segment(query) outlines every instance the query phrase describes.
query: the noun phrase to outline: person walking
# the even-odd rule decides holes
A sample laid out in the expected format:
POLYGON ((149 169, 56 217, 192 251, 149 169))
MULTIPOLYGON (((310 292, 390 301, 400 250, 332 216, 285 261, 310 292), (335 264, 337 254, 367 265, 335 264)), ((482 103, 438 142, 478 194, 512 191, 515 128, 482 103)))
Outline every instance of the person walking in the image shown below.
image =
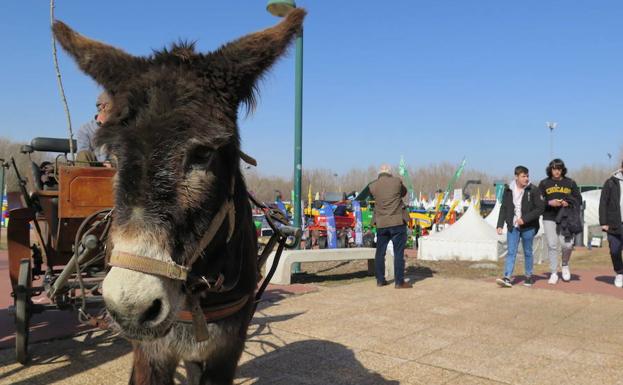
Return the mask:
POLYGON ((525 287, 534 285, 533 268, 533 240, 539 228, 539 219, 544 209, 544 201, 538 188, 529 181, 529 169, 520 165, 515 168, 514 172, 515 178, 510 184, 505 185, 496 229, 498 234, 502 235, 504 223, 507 228, 507 252, 503 277, 496 280, 497 284, 503 287, 512 287, 512 276, 519 244, 521 239, 524 252, 525 287))
POLYGON ((623 185, 623 163, 622 161, 621 168, 605 181, 601 194, 599 208, 599 221, 603 231, 607 232, 607 237, 609 245, 609 249, 615 275, 614 284, 617 288, 623 288, 623 261, 622 257, 623 241, 623 225, 622 221, 623 215, 623 185))
POLYGON ((375 258, 375 274, 378 286, 384 286, 388 284, 385 278, 385 255, 390 239, 393 245, 395 288, 400 289, 413 287, 410 283, 404 282, 404 271, 405 267, 404 252, 407 239, 406 225, 409 219, 405 204, 402 199, 406 195, 407 190, 400 178, 392 176, 390 165, 383 164, 379 170, 378 179, 369 184, 369 190, 375 201, 373 222, 377 229, 377 240, 375 258))
POLYGON ((561 263, 562 278, 565 282, 571 279, 569 264, 573 248, 573 237, 564 236, 561 232, 556 220, 562 208, 566 208, 571 205, 577 209, 581 208, 582 198, 576 183, 573 179, 566 177, 567 169, 563 161, 557 158, 552 160, 546 168, 547 177, 540 182, 539 187, 546 203, 545 210, 543 214, 543 226, 546 239, 551 272, 548 283, 552 285, 558 283, 558 246, 561 245, 562 253, 561 263))

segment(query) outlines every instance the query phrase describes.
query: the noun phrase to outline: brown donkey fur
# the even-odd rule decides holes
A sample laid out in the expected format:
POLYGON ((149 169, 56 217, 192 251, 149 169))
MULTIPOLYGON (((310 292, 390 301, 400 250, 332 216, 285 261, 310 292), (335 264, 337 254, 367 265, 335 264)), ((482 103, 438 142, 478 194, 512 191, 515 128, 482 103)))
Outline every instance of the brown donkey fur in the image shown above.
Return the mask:
POLYGON ((274 27, 242 37, 208 54, 196 53, 192 44, 181 43, 147 57, 135 57, 119 49, 81 36, 59 21, 54 24, 53 31, 60 44, 75 60, 81 69, 99 83, 112 97, 111 117, 98 131, 96 141, 116 158, 118 167, 115 179, 115 210, 111 235, 114 249, 127 249, 151 258, 183 264, 190 259, 215 215, 232 190, 236 213, 234 231, 231 241, 226 241, 229 226, 226 221, 192 267, 193 273, 208 277, 224 274, 226 284, 234 288, 226 293, 203 293, 201 299, 202 306, 214 305, 249 296, 249 302, 237 313, 208 325, 209 339, 203 342, 196 341, 192 326, 177 321, 177 313, 188 305, 183 282, 113 267, 106 279, 111 289, 123 285, 124 297, 116 303, 106 297, 106 281, 104 287, 106 306, 118 331, 133 342, 134 361, 130 384, 173 384, 173 376, 180 360, 185 362, 189 382, 193 384, 232 384, 250 320, 257 279, 257 243, 244 181, 240 169, 240 143, 237 120, 240 104, 254 108, 257 82, 284 52, 301 29, 305 13, 304 9, 295 9, 274 27), (138 307, 133 300, 150 304, 137 318, 124 310, 138 307), (127 277, 133 278, 113 281, 112 276, 127 277), (158 298, 145 298, 158 291, 158 298), (157 287, 145 286, 147 282, 155 283, 157 287))

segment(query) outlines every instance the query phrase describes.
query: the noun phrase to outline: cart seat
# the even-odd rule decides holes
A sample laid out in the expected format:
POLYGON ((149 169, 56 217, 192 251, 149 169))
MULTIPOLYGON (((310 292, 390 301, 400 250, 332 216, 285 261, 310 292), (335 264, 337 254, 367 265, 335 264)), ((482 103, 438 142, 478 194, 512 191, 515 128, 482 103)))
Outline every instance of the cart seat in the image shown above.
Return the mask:
POLYGON ((111 168, 94 167, 59 166, 58 219, 59 223, 55 246, 58 252, 70 252, 79 226, 85 218, 99 210, 112 208, 114 204, 112 182, 116 170, 111 168))
MULTIPOLYGON (((32 139, 30 145, 25 145, 21 147, 21 153, 31 153, 36 151, 45 152, 65 153, 66 154, 70 152, 69 140, 64 138, 56 138, 39 137, 32 139)), ((74 138, 72 141, 74 152, 76 152, 77 146, 77 142, 74 138)))

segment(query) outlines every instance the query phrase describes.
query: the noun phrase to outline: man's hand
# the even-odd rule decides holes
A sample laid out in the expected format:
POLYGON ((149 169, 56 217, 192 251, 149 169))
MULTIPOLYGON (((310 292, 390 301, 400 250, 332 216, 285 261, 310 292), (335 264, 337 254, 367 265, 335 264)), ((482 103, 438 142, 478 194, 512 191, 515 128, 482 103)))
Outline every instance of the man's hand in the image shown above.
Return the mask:
POLYGON ((553 199, 548 201, 548 205, 553 207, 557 207, 561 206, 561 204, 560 200, 556 199, 553 199))
POLYGON ((562 199, 561 204, 563 207, 568 207, 569 205, 569 203, 567 201, 563 200, 562 199))
POLYGON ((518 218, 517 220, 517 224, 520 225, 524 225, 525 223, 522 218, 518 218))
POLYGON ((497 234, 500 235, 502 235, 503 232, 503 228, 499 227, 495 230, 497 230, 497 234))
POLYGON ((602 225, 601 228, 604 232, 607 232, 609 230, 609 226, 607 225, 602 225))

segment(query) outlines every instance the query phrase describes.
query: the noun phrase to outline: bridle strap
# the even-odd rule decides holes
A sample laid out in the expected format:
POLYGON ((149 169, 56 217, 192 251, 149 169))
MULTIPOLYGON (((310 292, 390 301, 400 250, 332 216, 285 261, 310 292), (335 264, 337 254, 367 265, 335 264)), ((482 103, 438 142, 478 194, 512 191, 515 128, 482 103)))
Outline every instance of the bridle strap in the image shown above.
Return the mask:
POLYGON ((206 232, 200 241, 193 255, 188 261, 187 266, 191 267, 211 242, 221 226, 227 215, 228 223, 229 221, 228 233, 226 241, 228 244, 234 231, 235 219, 235 207, 232 197, 228 198, 228 199, 217 213, 211 222, 206 232))
MULTIPOLYGON (((249 299, 250 295, 245 295, 234 301, 225 304, 201 308, 201 313, 207 322, 214 322, 228 317, 236 313, 246 305, 249 299)), ((180 310, 178 314, 177 320, 181 322, 189 323, 193 322, 192 310, 180 310)))
POLYGON ((189 268, 172 262, 167 262, 158 260, 120 251, 113 252, 108 263, 112 266, 118 267, 150 274, 162 276, 177 280, 186 281, 189 272, 189 268))

